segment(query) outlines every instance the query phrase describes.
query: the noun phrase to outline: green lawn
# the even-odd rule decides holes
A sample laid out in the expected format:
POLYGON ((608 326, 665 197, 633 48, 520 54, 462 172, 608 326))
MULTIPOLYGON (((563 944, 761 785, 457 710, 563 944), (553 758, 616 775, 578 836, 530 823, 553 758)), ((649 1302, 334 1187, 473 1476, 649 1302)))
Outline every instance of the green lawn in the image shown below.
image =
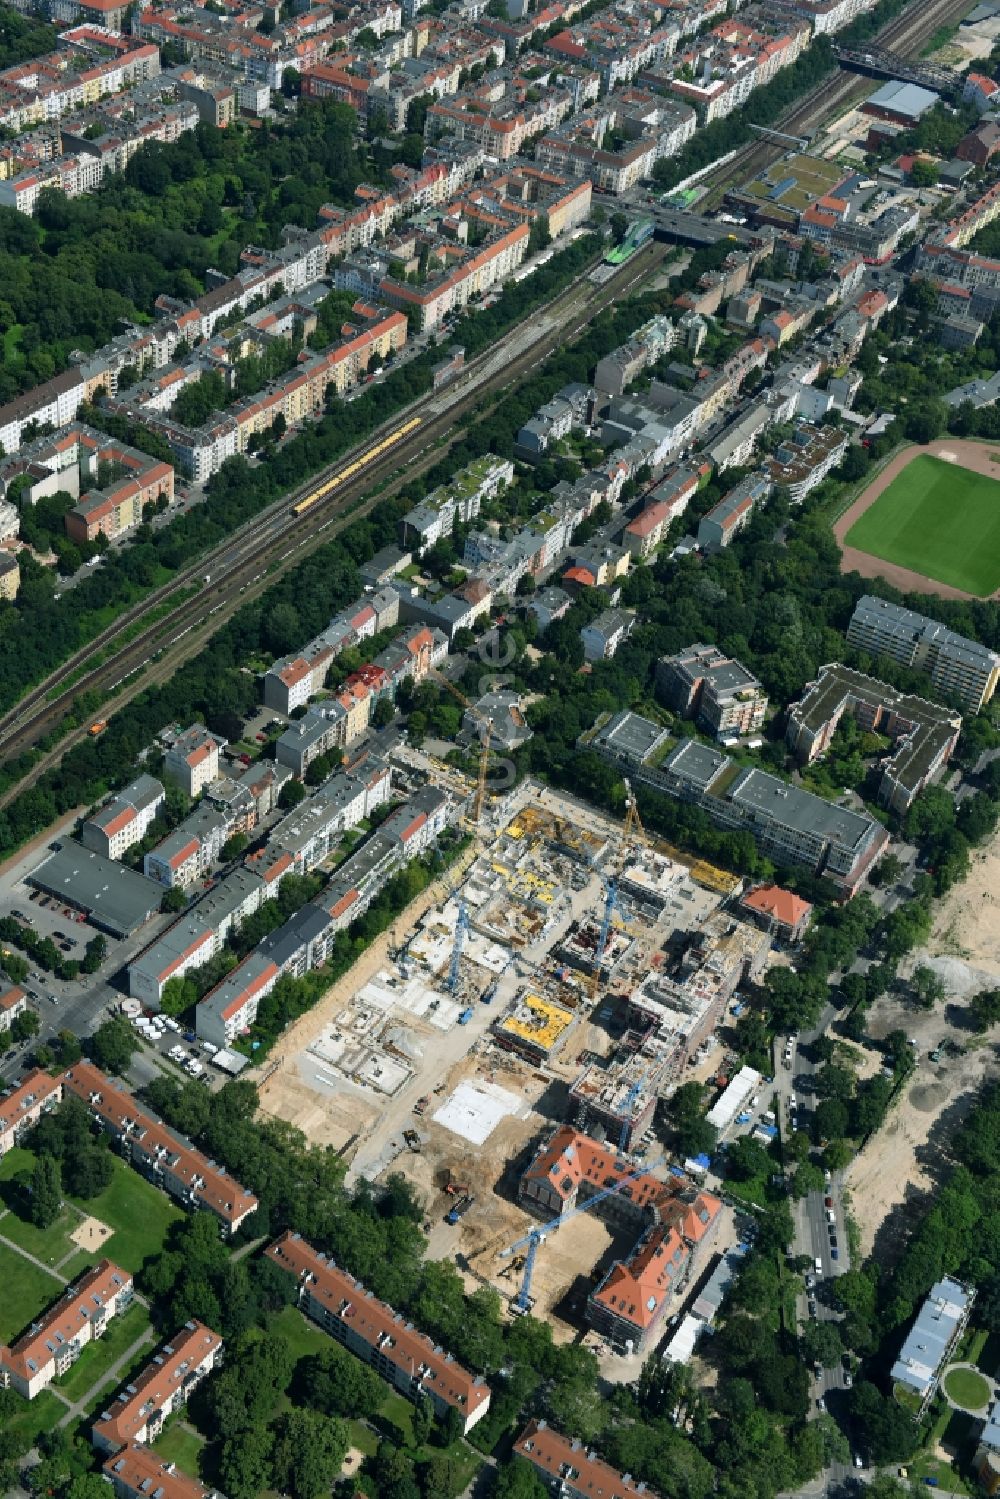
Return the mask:
POLYGON ((63 1288, 61 1282, 33 1264, 7 1245, 0 1243, 0 1285, 4 1289, 0 1298, 0 1341, 9 1342, 26 1329, 38 1313, 58 1298, 63 1288))
POLYGON ((4 1432, 15 1436, 22 1433, 28 1440, 28 1444, 32 1445, 41 1433, 54 1430, 59 1420, 65 1413, 65 1405, 49 1390, 44 1390, 31 1402, 18 1398, 18 1408, 16 1414, 4 1419, 4 1432))
POLYGON ((288 1306, 268 1317, 267 1333, 280 1335, 290 1344, 295 1360, 317 1353, 330 1346, 332 1339, 325 1333, 307 1320, 295 1306, 288 1306))
POLYGON ((167 1424, 153 1445, 154 1450, 168 1461, 174 1462, 181 1471, 196 1479, 201 1476, 200 1455, 205 1444, 204 1437, 183 1423, 183 1413, 179 1412, 168 1420, 167 1424))
POLYGON ((12 1241, 51 1267, 57 1266, 71 1255, 76 1247, 70 1237, 70 1233, 79 1226, 81 1219, 72 1209, 64 1207, 54 1223, 45 1229, 40 1229, 10 1212, 0 1218, 0 1235, 12 1241))
MULTIPOLYGON (((72 1402, 84 1397, 94 1384, 150 1326, 150 1320, 145 1308, 135 1302, 124 1315, 113 1319, 103 1337, 87 1345, 69 1371, 56 1382, 56 1387, 72 1402)), ((109 1385, 101 1397, 102 1401, 112 1397, 116 1389, 109 1385)), ((150 1344, 145 1357, 151 1356, 154 1346, 150 1344)))
POLYGON ((986 1406, 989 1400, 990 1388, 987 1381, 976 1371, 963 1368, 955 1368, 946 1373, 944 1380, 945 1391, 952 1400, 967 1410, 976 1411, 986 1406))
POLYGON ((349 1444, 363 1452, 367 1456, 374 1456, 378 1447, 378 1437, 371 1427, 359 1420, 350 1419, 345 1422, 348 1433, 349 1444))
POLYGON ((15 1146, 0 1159, 0 1184, 11 1180, 25 1170, 33 1167, 35 1163, 35 1156, 31 1151, 19 1146, 15 1146))
POLYGON ((846 544, 888 562, 905 566, 926 577, 984 598, 1000 587, 1000 467, 995 480, 923 453, 910 462, 846 534, 846 544))
POLYGON ((167 1196, 119 1158, 113 1157, 114 1175, 108 1188, 98 1196, 88 1200, 72 1199, 84 1212, 111 1226, 116 1231, 103 1247, 101 1253, 131 1272, 139 1270, 146 1259, 159 1254, 170 1226, 185 1216, 167 1196))

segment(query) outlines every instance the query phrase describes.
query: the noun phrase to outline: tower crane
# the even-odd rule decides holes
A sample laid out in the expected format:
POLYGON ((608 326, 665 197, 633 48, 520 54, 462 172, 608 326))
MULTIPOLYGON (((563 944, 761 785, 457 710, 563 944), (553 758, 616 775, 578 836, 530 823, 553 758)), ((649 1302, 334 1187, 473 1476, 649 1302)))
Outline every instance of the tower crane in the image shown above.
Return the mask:
POLYGON ((527 1313, 531 1306, 530 1290, 538 1249, 548 1235, 582 1214, 590 1211, 600 1203, 615 1194, 622 1188, 662 1163, 664 1157, 658 1157, 651 1163, 638 1167, 622 1177, 614 1184, 601 1190, 582 1204, 539 1227, 533 1227, 527 1234, 500 1252, 500 1258, 507 1258, 523 1248, 527 1248, 521 1287, 511 1307, 512 1312, 519 1316, 527 1313))
POLYGON ((623 1117, 618 1144, 619 1152, 623 1154, 627 1146, 631 1123, 631 1110, 642 1091, 645 1078, 645 1074, 632 1084, 626 1096, 623 1107, 623 1117))
POLYGON ((631 782, 624 778, 626 812, 622 830, 613 855, 612 870, 606 875, 602 874, 606 890, 605 906, 597 945, 595 949, 593 970, 590 982, 590 999, 592 1004, 596 1002, 600 981, 601 968, 609 937, 615 908, 619 908, 617 886, 619 877, 626 863, 633 844, 645 845, 645 836, 631 782))
POLYGON ((468 907, 464 897, 460 902, 454 942, 446 986, 450 993, 455 993, 458 984, 460 959, 464 944, 466 934, 469 928, 468 907))

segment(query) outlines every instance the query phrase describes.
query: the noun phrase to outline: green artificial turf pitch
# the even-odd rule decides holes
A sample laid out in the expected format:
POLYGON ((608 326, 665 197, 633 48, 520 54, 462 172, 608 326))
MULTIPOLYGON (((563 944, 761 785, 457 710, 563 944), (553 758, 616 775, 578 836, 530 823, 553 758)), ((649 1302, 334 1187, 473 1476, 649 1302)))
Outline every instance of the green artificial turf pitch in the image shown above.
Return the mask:
POLYGON ((933 457, 921 454, 908 464, 847 532, 846 545, 979 597, 990 596, 1000 585, 1000 481, 933 457))

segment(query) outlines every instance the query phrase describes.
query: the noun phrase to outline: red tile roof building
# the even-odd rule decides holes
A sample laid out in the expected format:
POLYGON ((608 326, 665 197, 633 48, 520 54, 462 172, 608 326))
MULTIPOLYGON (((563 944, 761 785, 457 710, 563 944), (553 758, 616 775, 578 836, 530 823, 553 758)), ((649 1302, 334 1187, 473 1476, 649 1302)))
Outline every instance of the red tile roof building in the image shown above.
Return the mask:
POLYGON ((130 1444, 120 1452, 108 1458, 103 1467, 104 1474, 110 1480, 116 1499, 218 1499, 213 1493, 200 1483, 177 1470, 176 1466, 148 1448, 138 1444, 130 1444))
POLYGON ((656 1499, 656 1494, 644 1484, 622 1474, 591 1452, 579 1440, 572 1440, 548 1427, 543 1420, 531 1420, 513 1446, 514 1453, 530 1462, 542 1479, 563 1499, 656 1499))
POLYGON ((222 1338, 200 1322, 190 1320, 172 1340, 160 1350, 138 1376, 124 1387, 94 1425, 92 1435, 94 1445, 103 1453, 114 1453, 130 1443, 151 1444, 158 1435, 167 1417, 182 1406, 199 1382, 214 1367, 222 1348, 222 1338))
POLYGON ((644 1230, 638 1243, 623 1260, 616 1261, 588 1300, 587 1320, 617 1348, 640 1352, 653 1342, 677 1290, 688 1283, 701 1248, 712 1240, 719 1224, 722 1204, 715 1196, 686 1186, 679 1178, 663 1181, 648 1171, 629 1180, 636 1163, 570 1125, 562 1125, 554 1133, 523 1175, 519 1195, 524 1206, 553 1220, 610 1187, 622 1184, 594 1210, 617 1227, 644 1230))
POLYGON ((132 1299, 132 1275, 104 1258, 63 1292, 58 1301, 10 1347, 0 1345, 0 1387, 12 1388, 26 1399, 33 1399, 57 1377, 69 1369, 87 1344, 102 1336, 109 1322, 127 1309, 132 1299))
POLYGON ((473 1375, 386 1304, 378 1300, 358 1282, 297 1235, 288 1232, 266 1250, 267 1258, 297 1280, 300 1306, 304 1313, 410 1399, 427 1396, 439 1416, 454 1408, 462 1415, 464 1435, 486 1415, 492 1394, 489 1387, 480 1377, 473 1375))
POLYGON ((9 1030, 15 1019, 27 1009, 27 999, 25 991, 15 984, 0 992, 0 1033, 9 1030))
POLYGON ((258 1200, 227 1173, 141 1108, 133 1095, 111 1081, 92 1064, 81 1060, 61 1076, 66 1089, 81 1099, 104 1128, 115 1138, 132 1165, 185 1206, 213 1211, 226 1233, 234 1233, 257 1208, 258 1200))
POLYGON ((43 1114, 56 1107, 63 1097, 63 1088, 60 1082, 51 1078, 43 1069, 35 1069, 26 1076, 18 1087, 5 1098, 0 1099, 0 1157, 7 1153, 17 1142, 21 1135, 33 1126, 43 1114))
POLYGON ((762 925, 775 927, 782 938, 796 942, 803 936, 812 912, 811 904, 774 883, 760 886, 743 896, 740 903, 742 908, 762 925))

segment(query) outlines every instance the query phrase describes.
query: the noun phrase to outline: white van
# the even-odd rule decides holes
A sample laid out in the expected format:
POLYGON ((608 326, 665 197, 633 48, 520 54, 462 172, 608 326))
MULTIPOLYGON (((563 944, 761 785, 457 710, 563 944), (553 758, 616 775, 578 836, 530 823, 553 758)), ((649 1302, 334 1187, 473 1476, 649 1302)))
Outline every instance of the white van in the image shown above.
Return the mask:
POLYGON ((822 1274, 823 1268, 822 1260, 819 1256, 815 1256, 814 1263, 816 1274, 822 1274))

